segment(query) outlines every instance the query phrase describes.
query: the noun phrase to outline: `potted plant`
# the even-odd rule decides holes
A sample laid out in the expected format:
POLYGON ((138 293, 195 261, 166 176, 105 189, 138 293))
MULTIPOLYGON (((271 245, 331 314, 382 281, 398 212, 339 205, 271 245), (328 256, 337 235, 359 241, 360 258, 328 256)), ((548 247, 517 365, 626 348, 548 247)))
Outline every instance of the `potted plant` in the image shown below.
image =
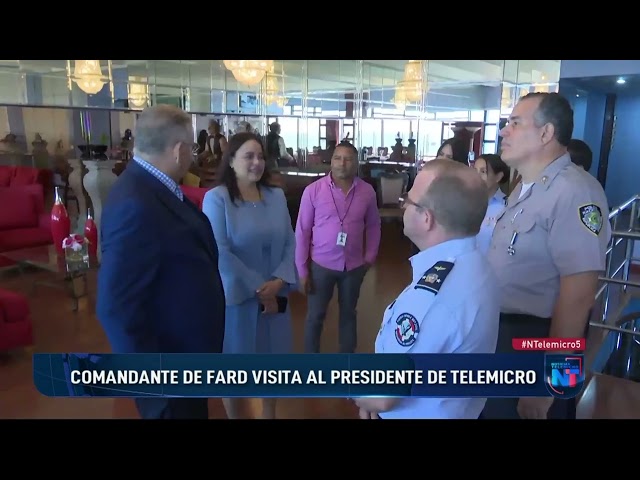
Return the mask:
POLYGON ((108 160, 106 153, 109 147, 109 138, 107 134, 102 134, 100 138, 100 144, 96 145, 92 145, 92 155, 94 160, 108 160))

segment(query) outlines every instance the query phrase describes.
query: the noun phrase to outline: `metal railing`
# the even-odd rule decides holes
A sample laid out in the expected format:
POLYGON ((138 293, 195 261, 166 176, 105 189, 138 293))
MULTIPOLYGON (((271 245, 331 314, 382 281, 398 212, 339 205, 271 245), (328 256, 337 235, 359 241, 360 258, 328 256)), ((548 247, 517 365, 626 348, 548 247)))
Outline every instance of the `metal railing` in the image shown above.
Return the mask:
POLYGON ((640 283, 629 280, 630 269, 633 262, 640 262, 640 258, 634 258, 634 246, 636 241, 640 241, 640 195, 636 195, 611 211, 609 217, 612 229, 612 237, 606 253, 606 266, 605 275, 599 278, 602 284, 596 295, 596 305, 600 300, 602 303, 599 321, 591 321, 589 326, 632 336, 640 336, 640 330, 623 328, 618 325, 619 318, 616 318, 614 322, 609 322, 611 298, 612 293, 619 293, 621 297, 615 316, 620 317, 629 300, 628 287, 635 287, 640 288, 640 283), (619 230, 619 225, 628 211, 630 216, 625 230, 619 230), (621 244, 624 249, 624 255, 622 261, 618 264, 613 264, 620 253, 619 247, 621 244), (618 292, 613 291, 614 286, 621 287, 618 292))

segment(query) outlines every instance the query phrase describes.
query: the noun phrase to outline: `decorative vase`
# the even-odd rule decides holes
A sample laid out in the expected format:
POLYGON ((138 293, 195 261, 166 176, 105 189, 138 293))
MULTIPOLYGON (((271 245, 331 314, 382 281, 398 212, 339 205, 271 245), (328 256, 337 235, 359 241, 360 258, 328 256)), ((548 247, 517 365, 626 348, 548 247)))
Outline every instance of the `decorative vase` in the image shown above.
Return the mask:
POLYGON ((408 139, 409 144, 407 148, 407 159, 410 161, 415 161, 416 159, 416 139, 412 138, 408 139))
POLYGON ((84 231, 84 235, 88 243, 88 250, 89 254, 92 258, 96 258, 97 254, 97 246, 98 240, 97 227, 95 222, 93 218, 93 213, 90 207, 87 212, 87 218, 85 224, 84 231))
POLYGON ((70 233, 70 219, 69 217, 60 193, 60 186, 55 186, 55 200, 51 212, 51 230, 53 242, 56 250, 60 255, 64 253, 63 243, 64 239, 68 237, 70 233))
POLYGON ((402 139, 399 134, 396 139, 396 143, 392 148, 392 152, 390 156, 390 160, 398 162, 402 160, 403 150, 404 149, 403 144, 403 139, 402 139))
POLYGON ((108 160, 108 157, 106 153, 108 150, 108 145, 92 145, 92 158, 95 160, 108 160))

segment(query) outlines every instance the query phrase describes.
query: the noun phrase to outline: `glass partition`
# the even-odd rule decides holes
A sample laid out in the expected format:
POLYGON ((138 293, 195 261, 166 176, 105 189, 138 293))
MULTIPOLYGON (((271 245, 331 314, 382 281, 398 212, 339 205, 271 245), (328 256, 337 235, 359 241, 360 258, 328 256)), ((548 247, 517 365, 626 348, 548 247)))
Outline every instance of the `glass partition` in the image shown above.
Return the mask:
MULTIPOLYGON (((217 60, 0 60, 0 103, 12 111, 4 123, 4 135, 15 133, 27 144, 35 133, 46 133, 55 144, 59 134, 50 130, 70 128, 58 124, 64 116, 83 118, 77 114, 56 114, 46 121, 44 114, 32 114, 39 107, 60 107, 64 110, 90 112, 96 109, 130 112, 118 119, 117 125, 130 125, 136 111, 155 104, 173 104, 193 113, 195 134, 206 128, 211 117, 219 120, 226 136, 248 126, 264 136, 269 132, 269 125, 277 122, 286 145, 295 159, 295 168, 317 168, 327 161, 327 152, 343 139, 351 141, 362 153, 362 158, 388 158, 395 152, 403 159, 428 159, 434 157, 442 141, 464 128, 475 136, 470 148, 477 153, 496 151, 500 119, 508 115, 516 99, 530 91, 558 91, 560 60, 285 60, 263 61, 266 69, 258 81, 250 81, 249 73, 230 70, 228 61, 217 60), (53 120, 55 127, 47 126, 53 120)), ((125 131, 119 127, 118 135, 110 134, 114 143, 125 131)), ((72 135, 67 142, 72 146, 78 142, 72 135)), ((105 123, 92 119, 91 126, 105 123)))
POLYGON ((559 87, 561 60, 506 60, 505 64, 501 94, 500 108, 502 117, 508 117, 518 99, 530 92, 557 92, 559 87))

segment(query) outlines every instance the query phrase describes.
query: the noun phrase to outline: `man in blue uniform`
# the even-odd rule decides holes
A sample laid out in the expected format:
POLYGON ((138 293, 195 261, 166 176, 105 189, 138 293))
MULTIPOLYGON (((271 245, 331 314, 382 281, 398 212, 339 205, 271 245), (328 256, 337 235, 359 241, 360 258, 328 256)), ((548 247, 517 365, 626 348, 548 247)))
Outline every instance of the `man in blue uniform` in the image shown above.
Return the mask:
MULTIPOLYGON (((417 176, 412 188, 403 199, 405 234, 421 251, 411 258, 413 278, 410 284, 386 310, 375 345, 375 353, 495 353, 500 309, 500 297, 496 279, 485 258, 476 247, 476 238, 484 218, 488 203, 486 186, 476 171, 460 163, 444 159, 437 159, 427 163, 417 176)), ((408 419, 429 418, 478 419, 486 402, 484 398, 362 398, 354 400, 360 408, 360 418, 408 419)))

